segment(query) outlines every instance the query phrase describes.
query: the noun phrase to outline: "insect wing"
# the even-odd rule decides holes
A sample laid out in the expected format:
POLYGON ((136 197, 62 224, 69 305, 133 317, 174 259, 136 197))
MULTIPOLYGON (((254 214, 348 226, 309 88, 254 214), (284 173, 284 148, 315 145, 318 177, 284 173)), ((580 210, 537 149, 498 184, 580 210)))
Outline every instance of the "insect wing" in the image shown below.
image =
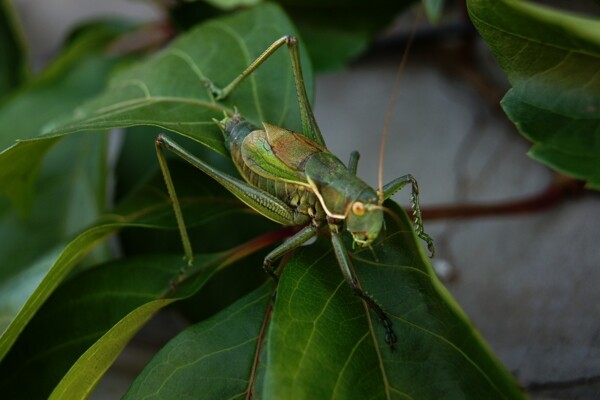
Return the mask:
POLYGON ((244 162, 252 171, 265 178, 282 181, 286 181, 298 184, 308 184, 304 171, 304 165, 308 157, 316 153, 328 151, 300 134, 264 123, 265 130, 256 130, 246 137, 242 145, 241 153, 244 162))

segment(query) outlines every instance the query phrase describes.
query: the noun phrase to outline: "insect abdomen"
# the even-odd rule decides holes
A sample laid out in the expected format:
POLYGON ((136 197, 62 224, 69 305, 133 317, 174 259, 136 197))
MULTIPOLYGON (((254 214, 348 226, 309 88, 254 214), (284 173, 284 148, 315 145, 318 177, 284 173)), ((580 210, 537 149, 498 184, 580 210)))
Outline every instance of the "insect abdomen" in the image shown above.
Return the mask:
POLYGON ((324 213, 316 195, 312 191, 306 182, 299 179, 304 175, 300 165, 292 165, 293 174, 282 170, 277 171, 260 170, 268 163, 262 159, 270 158, 272 162, 274 158, 273 150, 267 140, 259 141, 257 147, 249 151, 248 147, 257 143, 245 139, 250 135, 264 137, 267 133, 238 116, 234 116, 226 121, 224 132, 226 145, 230 153, 232 161, 245 181, 257 188, 261 189, 278 198, 296 210, 298 224, 306 223, 315 218, 319 219, 324 218, 324 213), (248 157, 249 152, 254 157, 248 157), (264 173, 257 173, 257 169, 264 173))

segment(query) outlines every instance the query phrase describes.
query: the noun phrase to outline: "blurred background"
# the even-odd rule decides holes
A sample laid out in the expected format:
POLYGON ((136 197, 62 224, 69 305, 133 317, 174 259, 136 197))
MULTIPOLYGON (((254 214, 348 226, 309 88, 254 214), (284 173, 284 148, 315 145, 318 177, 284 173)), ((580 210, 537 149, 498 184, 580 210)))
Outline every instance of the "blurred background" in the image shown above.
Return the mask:
MULTIPOLYGON (((565 181, 526 155, 530 146, 504 115, 498 104, 509 85, 483 42, 470 27, 462 2, 452 2, 438 26, 431 26, 422 18, 397 93, 392 93, 393 82, 415 13, 402 16, 367 52, 345 69, 319 74, 316 84, 316 117, 330 149, 345 161, 352 150, 360 150, 359 176, 377 186, 380 143, 388 107, 393 102, 383 166, 384 182, 411 172, 419 182, 426 229, 435 240, 437 252, 433 262, 441 278, 501 360, 535 399, 600 399, 600 249, 599 199, 596 193, 582 191, 576 183, 565 181)), ((141 21, 160 20, 161 12, 151 2, 74 0, 18 0, 14 2, 23 25, 33 65, 39 70, 53 58, 70 29, 83 21, 102 16, 116 16, 141 21)), ((93 398, 113 398, 119 395, 172 329, 176 332, 182 323, 176 315, 164 314, 142 331, 101 383, 93 398)), ((593 1, 546 2, 584 12, 599 12, 593 1)), ((394 197, 401 204, 408 205, 408 192, 403 190, 394 197)))

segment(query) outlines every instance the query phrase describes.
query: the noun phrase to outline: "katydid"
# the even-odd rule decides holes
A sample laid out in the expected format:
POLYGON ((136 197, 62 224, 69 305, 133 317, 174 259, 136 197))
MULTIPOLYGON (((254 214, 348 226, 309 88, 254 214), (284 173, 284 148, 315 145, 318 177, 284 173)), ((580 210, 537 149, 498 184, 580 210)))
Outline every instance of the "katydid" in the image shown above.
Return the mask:
POLYGON ((351 234, 354 246, 369 247, 378 236, 383 226, 383 201, 409 183, 412 188, 411 203, 416 234, 427 244, 433 256, 433 241, 423 230, 416 180, 410 175, 403 176, 375 190, 356 176, 358 153, 353 151, 347 167, 327 149, 311 108, 304 85, 296 37, 286 36, 274 42, 233 81, 221 89, 211 82, 204 82, 217 100, 224 99, 275 51, 285 44, 289 50, 299 104, 303 134, 290 131, 264 122, 262 127, 257 127, 248 122, 236 111, 217 123, 221 129, 232 160, 244 181, 225 174, 197 158, 166 136, 160 134, 156 140, 157 155, 173 205, 187 260, 191 264, 193 255, 180 207, 167 165, 164 149, 171 151, 214 179, 247 205, 266 217, 285 226, 303 226, 300 230, 268 254, 264 260, 264 269, 277 280, 273 262, 316 236, 321 228, 329 228, 334 252, 344 277, 352 289, 378 316, 385 328, 385 340, 391 347, 397 340, 390 318, 378 303, 361 289, 351 266, 351 260, 341 238, 344 228, 351 234))

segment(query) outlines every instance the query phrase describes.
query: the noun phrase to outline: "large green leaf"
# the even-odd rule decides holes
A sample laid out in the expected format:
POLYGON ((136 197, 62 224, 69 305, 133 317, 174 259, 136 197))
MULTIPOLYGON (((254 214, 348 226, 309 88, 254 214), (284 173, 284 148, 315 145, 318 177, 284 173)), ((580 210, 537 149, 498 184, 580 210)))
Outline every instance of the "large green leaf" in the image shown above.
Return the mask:
POLYGON ((0 311, 1 318, 0 331, 2 331, 45 273, 63 245, 84 226, 93 222, 104 208, 104 197, 105 177, 103 153, 104 144, 102 137, 87 135, 59 146, 44 162, 44 169, 33 208, 27 219, 22 218, 6 200, 0 202, 0 285, 0 311), (70 166, 65 167, 65 159, 69 160, 70 166))
MULTIPOLYGON (((197 255, 193 267, 186 267, 179 244, 175 254, 157 253, 139 257, 131 257, 92 268, 64 282, 79 260, 99 243, 123 228, 138 228, 137 233, 142 235, 148 228, 176 230, 171 204, 165 192, 155 188, 163 177, 157 176, 124 200, 114 212, 104 217, 102 222, 84 231, 47 263, 51 266, 0 339, 0 349, 2 356, 6 355, 0 365, 0 390, 8 396, 24 396, 28 398, 45 398, 56 387, 54 395, 58 398, 82 398, 90 392, 129 340, 156 312, 174 301, 188 297, 198 291, 218 268, 222 268, 278 239, 278 234, 250 240, 244 245, 211 255, 197 255), (37 385, 26 385, 32 379, 36 379, 37 385)), ((216 219, 223 225, 243 221, 248 208, 232 206, 232 198, 225 190, 205 176, 189 195, 185 191, 181 198, 189 226, 201 226, 216 219)), ((255 270, 260 268, 260 260, 254 263, 255 270)), ((7 288, 7 296, 11 295, 11 288, 7 288)), ((174 168, 179 178, 182 173, 174 168)))
POLYGON ((373 249, 374 255, 367 250, 353 254, 353 262, 362 285, 389 313, 399 339, 393 352, 384 341, 385 331, 377 319, 352 292, 343 279, 327 239, 300 250, 285 267, 276 295, 271 316, 270 300, 272 296, 267 288, 260 289, 214 317, 191 327, 175 338, 157 354, 134 383, 126 398, 246 398, 249 389, 256 398, 271 399, 293 398, 304 399, 341 398, 427 398, 514 399, 523 397, 510 374, 496 361, 469 322, 434 275, 426 257, 416 241, 407 218, 397 206, 389 204, 401 218, 399 223, 387 218, 385 236, 373 249))
POLYGON ((513 87, 502 101, 503 108, 522 134, 534 143, 529 153, 531 157, 567 175, 587 181, 590 188, 600 189, 600 75, 600 21, 522 1, 510 0, 469 0, 468 5, 471 18, 478 30, 491 48, 513 87))
MULTIPOLYGON (((44 140, 41 146, 35 140, 23 141, 0 153, 0 189, 7 194, 13 203, 4 198, 0 199, 0 302, 0 359, 4 356, 27 322, 76 261, 80 259, 97 236, 93 234, 74 248, 64 247, 80 230, 92 223, 105 208, 106 194, 106 137, 91 135, 82 136, 56 146, 46 159, 41 159, 56 143, 55 139, 44 140), (41 167, 41 179, 35 197, 31 192, 34 178, 41 167), (68 268, 52 269, 55 264, 64 265, 68 268)), ((53 64, 38 77, 28 83, 0 109, 0 143, 7 147, 16 139, 35 136, 43 125, 57 113, 64 112, 98 88, 105 79, 108 72, 117 60, 99 55, 102 48, 124 28, 108 24, 98 24, 83 29, 53 64)))
POLYGON ((135 333, 158 311, 177 299, 186 297, 199 289, 218 268, 228 265, 235 259, 232 251, 208 256, 198 255, 193 267, 187 267, 181 255, 156 255, 130 258, 98 266, 79 275, 60 287, 40 310, 0 366, 0 386, 4 395, 10 398, 46 398, 54 388, 53 398, 85 398, 91 391, 97 382, 135 333), (37 385, 27 385, 34 378, 37 385), (46 332, 42 337, 38 332, 46 332))
MULTIPOLYGON (((124 228, 130 227, 165 228, 174 230, 176 225, 170 201, 164 189, 156 190, 156 179, 149 184, 141 186, 128 197, 111 213, 106 215, 97 223, 77 235, 67 244, 50 248, 46 253, 32 254, 37 258, 10 279, 6 278, 0 297, 2 310, 3 333, 0 337, 0 360, 6 355, 29 322, 52 293, 73 270, 79 261, 97 246, 109 237, 124 228)), ((238 206, 239 202, 233 201, 223 188, 211 181, 202 184, 202 180, 198 178, 198 184, 190 194, 184 192, 181 198, 186 219, 190 226, 200 225, 232 214, 249 213, 246 208, 238 206)), ((8 244, 14 242, 7 239, 8 244)))
MULTIPOLYGON (((57 142, 57 138, 46 138, 42 140, 22 141, 39 135, 44 125, 58 116, 71 111, 74 107, 85 99, 99 92, 104 85, 110 72, 122 59, 107 55, 105 50, 109 42, 125 30, 122 26, 110 24, 95 24, 81 30, 55 61, 44 71, 25 85, 0 108, 0 190, 12 200, 14 205, 23 215, 28 212, 34 199, 32 189, 43 158, 51 147, 57 142)), ((66 168, 73 163, 65 156, 62 161, 66 168)))
MULTIPOLYGON (((139 125, 156 125, 196 140, 218 152, 226 155, 221 134, 213 119, 222 119, 224 111, 232 112, 234 106, 248 119, 258 124, 264 121, 298 130, 300 126, 298 109, 289 56, 282 50, 273 55, 230 96, 223 103, 217 103, 206 86, 207 79, 222 88, 229 83, 272 43, 281 36, 295 33, 293 26, 282 11, 274 4, 267 4, 238 14, 206 22, 177 39, 169 47, 150 59, 122 72, 115 77, 102 95, 76 109, 71 117, 56 123, 50 134, 62 134, 80 130, 101 129, 139 125)), ((307 64, 304 68, 309 89, 312 76, 307 64)))

